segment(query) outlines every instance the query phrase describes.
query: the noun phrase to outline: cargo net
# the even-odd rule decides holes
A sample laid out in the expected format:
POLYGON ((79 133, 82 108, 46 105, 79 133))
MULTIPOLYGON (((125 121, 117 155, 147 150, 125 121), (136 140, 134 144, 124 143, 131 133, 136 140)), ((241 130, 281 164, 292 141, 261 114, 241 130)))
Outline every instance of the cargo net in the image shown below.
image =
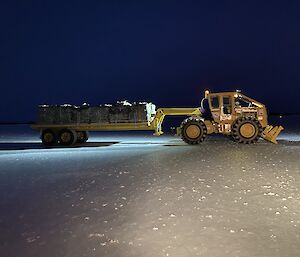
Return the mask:
POLYGON ((96 106, 91 106, 85 103, 80 106, 70 105, 71 104, 57 105, 40 105, 38 113, 38 124, 60 124, 101 123, 127 123, 150 122, 152 121, 154 117, 156 112, 156 108, 154 104, 145 102, 138 102, 130 103, 127 101, 119 101, 114 104, 107 104, 96 106))

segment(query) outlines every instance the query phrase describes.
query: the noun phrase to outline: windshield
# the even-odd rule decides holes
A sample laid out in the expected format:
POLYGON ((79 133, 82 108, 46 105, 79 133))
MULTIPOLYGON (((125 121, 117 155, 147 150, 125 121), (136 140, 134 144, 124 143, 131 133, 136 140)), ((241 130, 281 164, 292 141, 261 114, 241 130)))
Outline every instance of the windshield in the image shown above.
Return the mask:
POLYGON ((238 107, 252 107, 252 102, 248 100, 241 96, 237 96, 239 97, 235 98, 235 106, 238 107))

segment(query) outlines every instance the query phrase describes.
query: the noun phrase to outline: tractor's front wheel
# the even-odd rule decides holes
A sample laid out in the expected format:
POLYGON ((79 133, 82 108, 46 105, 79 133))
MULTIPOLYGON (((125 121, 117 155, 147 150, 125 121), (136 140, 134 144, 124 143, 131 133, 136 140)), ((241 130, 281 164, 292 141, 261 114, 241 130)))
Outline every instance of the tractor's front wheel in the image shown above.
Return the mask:
POLYGON ((257 142, 257 141, 261 135, 262 131, 262 127, 258 120, 255 118, 250 116, 248 117, 244 117, 237 119, 234 123, 232 127, 232 136, 233 138, 236 142, 248 144, 257 142))
POLYGON ((203 121, 198 118, 194 117, 189 117, 182 122, 180 127, 181 129, 181 137, 183 141, 187 143, 192 145, 201 143, 206 137, 207 133, 207 130, 206 126, 203 121))

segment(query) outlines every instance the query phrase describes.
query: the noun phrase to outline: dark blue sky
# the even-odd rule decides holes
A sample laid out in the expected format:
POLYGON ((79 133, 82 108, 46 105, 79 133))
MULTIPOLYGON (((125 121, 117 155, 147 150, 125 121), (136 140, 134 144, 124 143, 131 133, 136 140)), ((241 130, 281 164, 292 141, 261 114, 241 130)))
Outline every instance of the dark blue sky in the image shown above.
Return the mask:
POLYGON ((1 121, 8 120, 19 121, 35 119, 37 105, 41 103, 76 103, 89 102, 94 104, 126 99, 130 101, 141 100, 151 101, 160 106, 192 106, 199 105, 203 90, 208 88, 214 91, 241 89, 244 93, 265 103, 270 110, 291 112, 300 111, 298 98, 300 93, 300 5, 299 1, 111 1, 26 1, 1 1, 0 15, 1 27, 0 74, 1 98, 0 105, 1 121))

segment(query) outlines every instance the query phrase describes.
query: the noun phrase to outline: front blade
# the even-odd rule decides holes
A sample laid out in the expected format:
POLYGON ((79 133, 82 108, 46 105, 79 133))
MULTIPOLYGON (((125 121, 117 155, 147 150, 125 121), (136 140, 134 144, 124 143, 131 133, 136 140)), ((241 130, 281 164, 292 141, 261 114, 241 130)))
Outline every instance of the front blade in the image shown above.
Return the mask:
POLYGON ((279 134, 284 128, 281 126, 276 126, 274 127, 270 125, 268 125, 264 130, 261 136, 263 138, 267 141, 271 142, 275 144, 279 144, 278 143, 276 140, 276 139, 279 134))

